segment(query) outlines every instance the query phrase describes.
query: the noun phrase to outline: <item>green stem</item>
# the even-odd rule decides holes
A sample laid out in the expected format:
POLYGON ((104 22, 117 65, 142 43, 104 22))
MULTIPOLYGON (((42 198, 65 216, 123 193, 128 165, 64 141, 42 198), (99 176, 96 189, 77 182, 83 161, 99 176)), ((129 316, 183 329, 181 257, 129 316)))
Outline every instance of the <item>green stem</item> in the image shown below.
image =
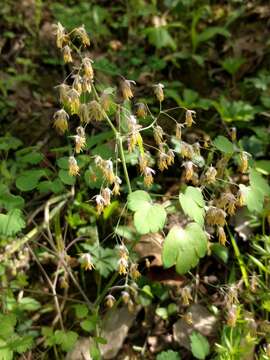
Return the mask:
POLYGON ((125 179, 128 187, 128 192, 131 193, 132 193, 132 190, 129 177, 127 168, 126 163, 124 152, 122 140, 122 138, 119 133, 118 140, 119 150, 121 159, 124 172, 125 179))
POLYGON ((250 286, 248 278, 247 270, 246 270, 244 262, 241 254, 236 241, 234 237, 230 231, 228 226, 227 225, 227 230, 229 234, 230 238, 234 251, 236 257, 238 261, 239 266, 242 274, 243 280, 247 288, 251 287, 250 286))

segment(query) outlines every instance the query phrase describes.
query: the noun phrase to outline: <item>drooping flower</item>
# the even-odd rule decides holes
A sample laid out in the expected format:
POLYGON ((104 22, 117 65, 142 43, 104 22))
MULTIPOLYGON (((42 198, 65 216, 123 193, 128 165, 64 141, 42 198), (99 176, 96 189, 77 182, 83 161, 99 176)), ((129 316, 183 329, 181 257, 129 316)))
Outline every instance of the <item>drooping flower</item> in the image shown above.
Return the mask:
POLYGON ((82 254, 79 260, 80 263, 82 268, 85 270, 92 270, 94 267, 93 261, 92 257, 90 253, 85 253, 83 254, 82 254))
POLYGON ((153 86, 154 88, 154 93, 159 101, 162 102, 164 99, 164 93, 163 88, 164 90, 164 85, 160 83, 158 84, 157 84, 153 86))
POLYGON ((87 57, 83 58, 82 63, 82 64, 84 72, 84 77, 88 79, 89 80, 93 80, 94 76, 94 71, 92 66, 92 62, 93 62, 90 58, 87 57))
POLYGON ((215 182, 216 180, 217 170, 211 165, 207 170, 205 174, 206 183, 209 184, 211 184, 215 182))
POLYGON ((105 299, 105 303, 108 308, 112 308, 114 305, 116 301, 114 297, 114 295, 113 297, 110 293, 109 295, 107 295, 105 299))
POLYGON ((105 115, 104 111, 101 106, 100 103, 95 100, 92 100, 89 104, 88 108, 89 110, 89 117, 90 121, 99 121, 103 120, 105 115))
POLYGON ((153 183, 154 179, 153 178, 154 173, 155 175, 155 170, 153 170, 153 169, 149 167, 145 167, 144 172, 143 170, 144 178, 144 182, 145 186, 150 187, 153 183))
POLYGON ((80 26, 80 27, 75 29, 75 32, 76 34, 80 39, 82 43, 85 47, 88 46, 90 46, 90 40, 88 35, 85 29, 84 25, 80 26))
POLYGON ((86 140, 84 128, 80 126, 75 130, 77 131, 77 135, 74 136, 75 142, 75 151, 76 153, 80 153, 84 148, 86 144, 86 140))
POLYGON ((193 110, 186 110, 185 119, 185 123, 187 127, 191 127, 194 122, 193 116, 195 116, 196 112, 193 110))
POLYGON ((134 96, 131 88, 131 84, 136 85, 135 81, 131 80, 124 79, 121 83, 121 89, 122 95, 125 101, 126 100, 130 100, 134 96))
POLYGON ((71 53, 71 48, 67 45, 62 49, 63 53, 63 58, 65 63, 69 63, 73 61, 71 53))
POLYGON ((54 122, 54 126, 56 129, 60 134, 64 134, 67 131, 68 127, 68 122, 69 116, 65 110, 63 109, 61 109, 56 112, 53 117, 54 122))
POLYGON ((145 118, 147 114, 147 108, 145 104, 143 103, 137 103, 136 106, 137 104, 137 108, 136 112, 137 116, 141 118, 145 118))
POLYGON ((69 175, 71 176, 75 176, 79 174, 79 167, 76 160, 74 156, 70 156, 69 159, 69 175))

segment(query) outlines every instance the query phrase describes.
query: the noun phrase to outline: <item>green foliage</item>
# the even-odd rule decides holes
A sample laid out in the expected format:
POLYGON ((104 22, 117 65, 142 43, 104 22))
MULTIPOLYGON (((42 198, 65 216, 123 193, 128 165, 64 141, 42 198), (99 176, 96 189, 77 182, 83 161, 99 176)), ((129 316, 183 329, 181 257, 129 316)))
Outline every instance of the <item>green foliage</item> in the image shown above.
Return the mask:
POLYGON ((221 135, 220 135, 214 139, 213 143, 216 148, 222 152, 223 152, 226 154, 232 154, 234 151, 234 147, 232 143, 225 137, 221 135))
POLYGON ((12 236, 16 234, 24 228, 26 224, 21 210, 19 209, 12 209, 7 212, 7 214, 0 214, 0 236, 8 236, 6 237, 12 236))
POLYGON ((205 359, 208 354, 210 353, 210 349, 209 344, 207 340, 204 336, 197 332, 193 332, 190 336, 191 344, 191 349, 193 356, 197 359, 205 359))
POLYGON ((257 212, 259 213, 263 211, 264 201, 265 197, 270 195, 270 187, 266 179, 264 179, 262 175, 254 169, 251 169, 249 174, 250 186, 246 186, 242 184, 239 185, 244 197, 245 204, 246 204, 250 212, 257 212))
POLYGON ((164 351, 157 355, 156 360, 181 360, 180 354, 178 352, 171 350, 166 350, 168 351, 164 351))
POLYGON ((94 245, 82 244, 83 248, 88 251, 91 255, 93 259, 93 264, 95 268, 100 274, 100 275, 104 277, 108 277, 108 276, 112 271, 117 269, 117 258, 116 254, 117 254, 116 250, 108 248, 104 248, 99 245, 94 245))
POLYGON ((191 223, 186 226, 186 228, 182 228, 178 226, 174 226, 169 232, 164 242, 162 256, 164 268, 168 268, 176 264, 176 270, 179 274, 183 274, 187 272, 192 268, 196 266, 198 262, 201 257, 205 256, 207 249, 207 239, 206 235, 200 226, 196 223, 191 223))
POLYGON ((134 218, 134 224, 137 231, 141 234, 146 234, 152 232, 157 232, 163 228, 165 224, 166 220, 166 212, 163 206, 158 204, 152 204, 151 198, 147 192, 140 190, 138 190, 128 195, 128 206, 130 210, 135 211, 134 218))
POLYGON ((204 208, 205 204, 203 196, 200 189, 199 189, 195 187, 188 186, 185 191, 184 193, 180 193, 179 196, 179 200, 183 210, 185 214, 189 216, 189 217, 200 225, 203 226, 204 222, 204 218, 205 212, 204 208))

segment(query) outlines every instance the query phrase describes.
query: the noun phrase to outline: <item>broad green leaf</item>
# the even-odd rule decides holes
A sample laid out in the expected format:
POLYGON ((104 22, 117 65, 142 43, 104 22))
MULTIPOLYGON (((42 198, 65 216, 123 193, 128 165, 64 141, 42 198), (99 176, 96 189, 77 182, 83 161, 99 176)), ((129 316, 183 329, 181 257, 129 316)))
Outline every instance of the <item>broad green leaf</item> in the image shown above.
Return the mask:
POLYGON ((145 32, 148 37, 150 43, 156 47, 158 49, 160 49, 164 47, 171 47, 172 49, 176 49, 176 45, 174 40, 165 26, 161 26, 157 27, 151 27, 146 29, 145 32))
POLYGON ((69 172, 67 170, 61 169, 58 174, 59 177, 62 182, 67 185, 74 185, 76 181, 76 177, 74 176, 69 175, 69 172))
POLYGON ((95 325, 90 319, 86 319, 80 322, 80 324, 81 328, 87 332, 93 331, 95 329, 95 325))
POLYGON ((232 142, 230 141, 225 137, 221 135, 217 137, 216 137, 213 143, 218 150, 225 153, 230 154, 234 152, 234 148, 232 142))
POLYGON ((167 308, 163 307, 158 307, 155 312, 156 312, 156 316, 157 315, 164 320, 167 320, 168 318, 168 313, 167 308))
POLYGON ((78 335, 76 332, 70 331, 56 330, 54 336, 55 334, 55 340, 57 344, 61 346, 62 350, 66 352, 72 349, 78 337, 78 335))
POLYGON ((36 188, 41 177, 46 175, 46 172, 43 170, 38 169, 36 170, 29 170, 24 172, 20 175, 19 176, 16 181, 16 186, 19 190, 24 191, 30 191, 36 188))
POLYGON ((92 164, 89 168, 89 169, 85 171, 84 175, 84 179, 87 185, 90 189, 94 189, 96 188, 100 189, 104 180, 104 177, 102 173, 101 169, 94 164, 92 164))
POLYGON ((12 209, 6 214, 0 214, 0 235, 9 236, 15 235, 16 234, 22 229, 25 227, 25 221, 23 217, 22 213, 20 209, 12 209))
POLYGON ((181 360, 180 354, 179 353, 172 350, 166 350, 168 351, 163 351, 159 354, 157 355, 156 360, 181 360))
POLYGON ((22 141, 17 138, 10 136, 6 136, 4 137, 0 137, 0 151, 3 150, 15 150, 20 146, 22 145, 22 141))
POLYGON ((228 262, 229 256, 228 249, 224 246, 223 246, 218 243, 214 243, 211 247, 211 252, 224 262, 226 264, 228 262))
POLYGON ((0 325, 1 323, 0 330, 0 338, 4 339, 8 339, 13 335, 15 326, 17 321, 16 318, 15 314, 11 313, 12 314, 0 314, 0 325))
POLYGON ((194 357, 198 359, 205 359, 208 354, 209 356, 210 350, 209 344, 207 338, 202 335, 199 333, 194 331, 190 336, 191 344, 191 350, 194 357))
POLYGON ((176 264, 176 269, 179 274, 184 274, 192 268, 197 265, 200 258, 206 255, 207 249, 207 238, 205 233, 200 226, 196 223, 190 223, 184 228, 178 226, 174 226, 169 232, 164 242, 162 256, 164 268, 168 268, 176 264))
POLYGON ((261 212, 263 209, 264 200, 264 196, 261 191, 256 188, 254 188, 250 186, 246 186, 242 184, 239 185, 239 186, 244 198, 244 203, 247 207, 249 211, 253 212, 261 212))
POLYGON ((23 297, 18 303, 19 308, 24 311, 34 311, 38 310, 41 306, 41 304, 36 300, 30 297, 23 297))
POLYGON ((142 209, 145 206, 149 205, 151 202, 151 198, 149 194, 145 191, 141 190, 138 190, 128 195, 128 208, 133 211, 137 211, 142 209))
POLYGON ((269 196, 270 194, 270 187, 266 179, 258 172, 254 169, 250 169, 249 180, 250 178, 250 183, 251 187, 255 189, 259 192, 264 196, 269 196))
POLYGON ((185 191, 184 193, 180 193, 179 196, 179 200, 183 210, 185 214, 202 226, 203 226, 204 222, 204 218, 205 212, 204 208, 205 204, 202 193, 201 192, 198 188, 190 186, 188 186, 185 191))
POLYGON ((20 209, 23 208, 24 204, 24 200, 21 196, 17 196, 10 193, 8 188, 5 186, 0 184, 0 207, 2 207, 7 210, 11 210, 16 208, 20 209))
POLYGON ((43 160, 44 156, 42 153, 35 151, 31 151, 30 153, 26 154, 23 156, 18 157, 18 161, 24 163, 26 163, 34 165, 39 163, 43 160))
POLYGON ((76 304, 75 306, 74 304, 75 313, 77 318, 83 318, 87 316, 88 312, 89 311, 87 306, 83 304, 76 304))
POLYGON ((69 158, 66 156, 62 157, 61 157, 56 160, 56 162, 59 168, 60 167, 61 169, 68 170, 69 166, 69 158))
POLYGON ((13 351, 10 349, 9 348, 7 342, 0 338, 0 360, 12 360, 14 359, 13 355, 13 351))
POLYGON ((52 181, 48 180, 42 181, 38 183, 37 189, 41 192, 52 192, 57 194, 58 193, 63 192, 65 188, 63 184, 59 178, 56 178, 56 179, 52 181))
POLYGON ((157 204, 152 205, 148 203, 148 204, 144 205, 141 209, 135 212, 134 219, 134 224, 137 231, 141 234, 146 234, 151 232, 154 233, 159 231, 162 230, 165 224, 167 215, 165 210, 161 205, 157 204))

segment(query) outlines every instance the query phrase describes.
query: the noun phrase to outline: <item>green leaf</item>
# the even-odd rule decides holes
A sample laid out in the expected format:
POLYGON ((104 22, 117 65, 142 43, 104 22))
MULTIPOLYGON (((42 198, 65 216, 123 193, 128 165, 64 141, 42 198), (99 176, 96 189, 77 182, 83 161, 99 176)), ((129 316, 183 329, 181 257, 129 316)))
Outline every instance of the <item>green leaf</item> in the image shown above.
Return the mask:
POLYGON ((168 318, 168 313, 167 308, 163 307, 158 307, 155 312, 156 312, 156 316, 157 315, 164 320, 167 320, 168 318))
POLYGON ((86 317, 88 313, 88 311, 89 311, 87 306, 83 304, 76 304, 78 305, 74 305, 74 306, 76 317, 80 319, 86 317))
POLYGON ((0 338, 7 339, 8 339, 13 335, 15 326, 17 321, 16 318, 15 314, 11 313, 12 314, 0 314, 0 325, 1 323, 0 330, 0 338))
POLYGON ((258 172, 254 169, 251 168, 250 171, 249 178, 251 187, 259 192, 264 196, 269 196, 270 194, 270 187, 266 179, 258 172))
POLYGON ((228 249, 224 246, 223 246, 218 243, 213 243, 211 247, 211 252, 224 262, 226 264, 228 262, 229 256, 228 249))
POLYGON ((222 67, 231 75, 234 75, 245 62, 245 59, 243 58, 232 57, 228 57, 228 58, 221 62, 222 67))
POLYGON ((150 195, 146 192, 141 190, 138 190, 128 195, 128 208, 133 211, 137 211, 142 209, 143 207, 148 205, 151 204, 151 199, 150 195))
POLYGON ((6 214, 0 214, 0 235, 9 236, 15 235, 16 234, 22 229, 25 227, 25 222, 23 218, 22 211, 19 209, 12 209, 6 214))
POLYGON ((154 45, 157 49, 160 49, 164 47, 171 47, 172 49, 176 49, 176 44, 174 40, 165 26, 160 26, 158 27, 150 27, 145 30, 145 32, 147 36, 150 43, 150 44, 154 45))
POLYGON ((159 354, 157 355, 156 360, 181 360, 180 354, 179 353, 172 350, 166 350, 168 351, 163 351, 159 354))
POLYGON ((100 189, 101 186, 104 181, 104 177, 100 168, 94 164, 90 166, 88 170, 85 171, 84 175, 84 179, 87 185, 90 189, 96 189, 96 188, 100 189))
POLYGON ((24 163, 26 163, 34 165, 39 163, 43 160, 44 156, 42 153, 34 151, 31 151, 31 152, 23 156, 18 157, 18 161, 24 163))
POLYGON ((184 274, 192 268, 197 265, 200 258, 206 255, 207 249, 207 237, 205 233, 201 227, 196 223, 190 223, 184 228, 178 226, 174 226, 169 232, 164 241, 162 255, 163 265, 166 269, 176 264, 176 271, 180 274, 184 274))
POLYGON ((263 209, 264 199, 264 195, 256 188, 254 188, 250 186, 246 186, 242 184, 239 185, 239 186, 244 198, 244 203, 247 207, 250 212, 256 212, 260 213, 263 209))
POLYGON ((21 196, 17 196, 10 193, 8 188, 5 186, 0 184, 0 207, 2 207, 8 211, 16 208, 20 209, 23 208, 24 204, 24 200, 21 196))
POLYGON ((67 170, 61 169, 58 174, 59 177, 62 182, 67 185, 74 185, 76 181, 76 177, 74 176, 69 175, 69 172, 67 170))
POLYGON ((41 306, 41 304, 36 300, 30 297, 25 297, 21 299, 20 300, 18 303, 20 309, 24 311, 34 311, 38 310, 41 306))
POLYGON ((117 259, 118 259, 116 250, 115 249, 105 248, 96 245, 82 244, 83 248, 90 252, 92 256, 94 265, 96 270, 100 273, 101 276, 106 277, 113 271, 117 269, 117 259))
POLYGON ((84 331, 89 332, 90 332, 95 329, 95 325, 90 319, 86 319, 82 321, 81 320, 80 325, 81 327, 84 331))
POLYGON ((56 179, 52 181, 48 180, 42 181, 38 184, 37 188, 39 191, 44 193, 49 192, 58 193, 63 192, 65 188, 63 184, 59 178, 56 178, 56 179))
POLYGON ((9 348, 7 342, 0 338, 0 360, 12 360, 14 359, 13 355, 13 351, 10 349, 9 348))
POLYGON ((24 336, 20 336, 16 334, 12 337, 12 338, 9 344, 10 349, 15 351, 21 354, 22 353, 23 353, 30 349, 33 345, 33 336, 29 335, 24 336))
POLYGON ((218 150, 225 153, 230 154, 234 152, 234 147, 231 141, 230 141, 225 137, 221 135, 217 137, 216 137, 213 143, 218 150))
POLYGON ((17 138, 10 136, 6 136, 4 137, 0 137, 0 151, 3 150, 7 151, 8 150, 14 150, 18 148, 18 147, 22 145, 22 141, 17 138))
POLYGON ((198 188, 190 186, 188 186, 185 191, 184 193, 180 193, 179 196, 179 200, 183 210, 186 215, 187 215, 196 222, 202 226, 203 226, 204 222, 204 218, 205 212, 204 208, 205 204, 202 193, 201 192, 198 188))
POLYGON ((19 190, 24 191, 30 191, 36 188, 41 177, 46 175, 46 172, 43 170, 36 169, 38 170, 29 170, 24 172, 20 175, 19 176, 16 181, 16 186, 19 190))
POLYGON ((63 351, 67 352, 73 348, 78 337, 78 335, 76 332, 70 331, 56 330, 54 334, 55 336, 55 340, 56 344, 60 345, 63 351))
POLYGON ((199 43, 205 42, 211 39, 217 35, 221 35, 225 37, 229 37, 230 36, 230 32, 225 28, 221 27, 216 27, 212 26, 214 27, 209 27, 205 30, 198 34, 197 33, 196 40, 196 45, 197 47, 199 43))
POLYGON ((136 229, 138 233, 142 234, 146 234, 151 232, 154 233, 160 231, 158 230, 162 230, 165 224, 167 215, 165 210, 161 205, 157 204, 152 205, 148 203, 147 205, 143 205, 145 206, 139 210, 135 212, 134 219, 134 224, 136 229))
POLYGON ((194 357, 198 359, 205 359, 208 354, 210 353, 210 349, 208 341, 204 336, 197 332, 192 332, 191 336, 190 334, 191 346, 191 350, 194 357))

